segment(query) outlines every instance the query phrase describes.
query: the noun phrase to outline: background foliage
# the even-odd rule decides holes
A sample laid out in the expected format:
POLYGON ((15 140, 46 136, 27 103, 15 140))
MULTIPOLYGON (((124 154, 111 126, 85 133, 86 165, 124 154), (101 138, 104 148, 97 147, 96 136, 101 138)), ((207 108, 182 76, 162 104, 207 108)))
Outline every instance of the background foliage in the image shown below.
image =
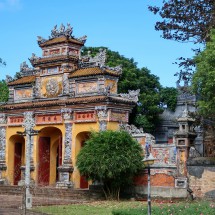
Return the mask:
POLYGON ((214 118, 215 120, 215 30, 212 30, 210 37, 211 38, 209 42, 207 42, 205 50, 200 53, 195 59, 195 60, 197 67, 196 72, 193 77, 193 84, 192 82, 193 91, 198 97, 198 103, 199 113, 205 118, 214 118))

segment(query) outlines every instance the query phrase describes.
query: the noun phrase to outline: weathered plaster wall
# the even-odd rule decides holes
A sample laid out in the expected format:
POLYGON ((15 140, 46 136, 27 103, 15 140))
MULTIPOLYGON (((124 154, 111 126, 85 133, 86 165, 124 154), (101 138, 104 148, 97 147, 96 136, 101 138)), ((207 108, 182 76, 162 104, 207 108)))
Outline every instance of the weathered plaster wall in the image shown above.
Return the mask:
POLYGON ((215 158, 197 158, 187 162, 188 170, 188 172, 189 186, 195 196, 200 198, 207 197, 215 199, 215 158))

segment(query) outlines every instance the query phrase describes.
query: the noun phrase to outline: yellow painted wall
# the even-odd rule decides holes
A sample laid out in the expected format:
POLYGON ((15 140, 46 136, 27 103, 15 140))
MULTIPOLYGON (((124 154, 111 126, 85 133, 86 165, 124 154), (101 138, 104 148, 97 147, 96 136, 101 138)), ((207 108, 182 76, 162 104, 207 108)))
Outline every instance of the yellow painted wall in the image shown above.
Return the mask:
MULTIPOLYGON (((38 155, 39 150, 39 146, 38 142, 40 137, 50 137, 51 140, 50 145, 50 185, 55 185, 56 181, 56 161, 58 141, 59 136, 62 135, 62 159, 64 156, 64 152, 65 126, 63 123, 58 125, 45 125, 35 126, 34 130, 42 130, 39 134, 33 138, 34 143, 33 144, 33 161, 35 170, 31 172, 31 176, 33 180, 37 183, 38 177, 38 171, 39 153, 38 155)), ((81 123, 73 123, 72 128, 72 163, 75 171, 71 175, 71 179, 73 182, 75 188, 80 188, 80 174, 76 166, 76 160, 77 156, 80 151, 82 142, 87 140, 88 136, 91 131, 99 131, 99 122, 83 122, 81 123)), ((8 127, 6 134, 6 163, 7 167, 6 174, 9 182, 13 185, 14 171, 14 142, 25 142, 25 139, 21 136, 19 136, 15 133, 18 131, 24 132, 24 128, 20 126, 14 127, 8 127)), ((119 127, 118 122, 107 122, 107 130, 118 130, 119 127)), ((25 165, 25 150, 23 147, 22 160, 22 165, 25 165)))

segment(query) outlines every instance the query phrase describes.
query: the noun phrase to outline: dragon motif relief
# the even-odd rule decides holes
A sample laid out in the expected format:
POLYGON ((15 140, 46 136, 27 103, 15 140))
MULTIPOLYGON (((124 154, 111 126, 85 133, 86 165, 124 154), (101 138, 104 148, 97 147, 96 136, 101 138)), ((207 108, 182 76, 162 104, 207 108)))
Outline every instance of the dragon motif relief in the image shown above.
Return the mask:
POLYGON ((72 110, 71 108, 63 108, 62 107, 61 112, 63 115, 63 119, 66 120, 71 120, 71 116, 72 110))
POLYGON ((136 90, 128 90, 128 94, 123 93, 125 94, 121 93, 120 95, 121 97, 131 100, 135 102, 138 102, 138 98, 140 91, 140 89, 136 90))
POLYGON ((108 111, 106 106, 96 106, 95 109, 97 112, 97 114, 99 122, 100 127, 100 131, 105 131, 107 129, 107 125, 108 111))
POLYGON ((64 73, 62 78, 63 86, 63 94, 67 94, 65 95, 69 94, 69 83, 68 74, 64 73))
POLYGON ((65 123, 66 132, 65 133, 65 143, 64 141, 65 147, 64 163, 64 164, 70 162, 71 160, 71 153, 72 137, 72 124, 70 123, 65 123))
POLYGON ((46 88, 47 95, 51 96, 55 96, 58 92, 59 90, 59 86, 57 80, 53 79, 51 79, 47 81, 46 88))
POLYGON ((37 77, 36 80, 35 86, 33 88, 34 97, 38 98, 42 95, 40 93, 41 87, 41 81, 39 77, 37 77))
POLYGON ((6 128, 4 127, 0 127, 0 160, 5 160, 5 154, 6 140, 6 128))
POLYGON ((6 115, 4 113, 0 113, 0 124, 6 124, 7 123, 6 119, 6 115))
POLYGON ((95 109, 97 112, 97 114, 99 121, 103 121, 107 120, 108 115, 108 111, 106 106, 96 106, 95 109))
POLYGON ((143 134, 144 133, 143 128, 138 129, 135 125, 124 124, 120 124, 120 129, 123 130, 127 131, 128 133, 132 135, 133 134, 143 134))
POLYGON ((24 119, 23 126, 26 130, 27 131, 31 130, 35 126, 34 113, 31 111, 27 111, 29 112, 24 112, 24 119))

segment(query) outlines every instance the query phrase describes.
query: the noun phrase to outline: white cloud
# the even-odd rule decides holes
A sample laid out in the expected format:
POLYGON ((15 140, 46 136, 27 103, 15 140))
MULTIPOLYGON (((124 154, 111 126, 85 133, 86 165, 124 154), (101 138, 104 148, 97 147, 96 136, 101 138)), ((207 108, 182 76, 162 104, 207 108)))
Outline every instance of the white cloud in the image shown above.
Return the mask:
POLYGON ((21 0, 0 0, 0 10, 16 10, 21 8, 21 0))

